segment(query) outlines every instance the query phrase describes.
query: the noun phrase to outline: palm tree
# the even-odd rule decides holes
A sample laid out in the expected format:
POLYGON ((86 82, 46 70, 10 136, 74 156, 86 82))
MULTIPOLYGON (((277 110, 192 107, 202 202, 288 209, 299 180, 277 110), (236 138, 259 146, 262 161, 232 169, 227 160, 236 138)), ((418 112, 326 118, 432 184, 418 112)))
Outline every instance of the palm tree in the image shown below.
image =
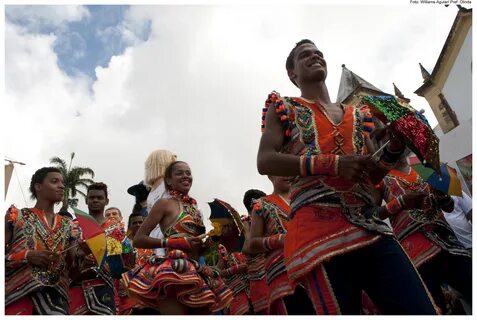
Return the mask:
POLYGON ((68 206, 76 207, 78 203, 78 198, 74 198, 79 194, 84 198, 86 198, 86 193, 78 189, 78 187, 82 187, 86 188, 95 181, 91 179, 82 177, 86 175, 90 175, 94 179, 94 172, 91 168, 87 167, 75 167, 71 168, 72 161, 75 155, 74 151, 71 155, 69 166, 67 167, 66 163, 62 158, 56 157, 50 159, 50 163, 54 164, 60 170, 64 177, 65 192, 62 204, 61 210, 67 210, 68 206))

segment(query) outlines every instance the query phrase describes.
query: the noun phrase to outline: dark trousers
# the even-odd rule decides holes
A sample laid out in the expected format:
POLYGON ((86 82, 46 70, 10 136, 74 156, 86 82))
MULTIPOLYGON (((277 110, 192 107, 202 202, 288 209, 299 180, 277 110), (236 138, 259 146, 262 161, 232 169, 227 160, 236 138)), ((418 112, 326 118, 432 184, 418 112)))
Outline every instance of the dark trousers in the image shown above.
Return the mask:
POLYGON ((463 298, 472 306, 472 259, 469 257, 457 255, 453 255, 445 251, 442 251, 430 260, 421 265, 418 270, 426 285, 438 306, 442 309, 443 313, 447 313, 446 303, 441 286, 442 284, 447 283, 462 294, 463 298))
POLYGON ((362 290, 366 291, 369 296, 384 315, 435 315, 437 312, 414 266, 398 242, 390 236, 385 236, 377 242, 364 248, 332 258, 330 261, 323 263, 342 314, 360 314, 362 290))
POLYGON ((301 286, 297 286, 293 295, 286 296, 283 298, 287 311, 288 315, 314 315, 315 311, 312 303, 305 289, 301 286))

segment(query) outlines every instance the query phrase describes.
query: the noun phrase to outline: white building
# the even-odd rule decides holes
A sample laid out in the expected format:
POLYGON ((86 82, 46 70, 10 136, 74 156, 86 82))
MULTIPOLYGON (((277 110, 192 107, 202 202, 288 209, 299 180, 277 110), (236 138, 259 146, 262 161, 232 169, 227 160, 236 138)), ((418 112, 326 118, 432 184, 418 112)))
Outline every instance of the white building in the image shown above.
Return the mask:
POLYGON ((467 194, 472 194, 472 63, 472 9, 468 9, 458 6, 458 13, 437 61, 431 74, 420 64, 421 70, 424 80, 423 85, 414 92, 427 100, 438 121, 438 126, 434 129, 440 140, 440 160, 457 169, 461 179, 463 189, 467 194))

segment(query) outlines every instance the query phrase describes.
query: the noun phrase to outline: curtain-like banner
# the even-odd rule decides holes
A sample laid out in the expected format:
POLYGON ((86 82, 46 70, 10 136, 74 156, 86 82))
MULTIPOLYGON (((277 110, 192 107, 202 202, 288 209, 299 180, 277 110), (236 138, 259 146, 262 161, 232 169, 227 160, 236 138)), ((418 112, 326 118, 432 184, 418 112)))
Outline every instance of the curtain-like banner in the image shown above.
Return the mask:
POLYGON ((11 162, 10 164, 5 165, 5 200, 7 194, 8 188, 13 171, 14 166, 11 162))

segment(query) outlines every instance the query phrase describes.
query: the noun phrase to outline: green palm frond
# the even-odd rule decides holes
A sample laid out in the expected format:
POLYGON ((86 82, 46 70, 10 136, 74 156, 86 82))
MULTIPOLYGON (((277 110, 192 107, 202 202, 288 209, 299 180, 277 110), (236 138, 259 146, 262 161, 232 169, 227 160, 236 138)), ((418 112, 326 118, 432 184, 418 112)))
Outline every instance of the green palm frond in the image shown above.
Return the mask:
POLYGON ((58 157, 54 157, 50 159, 50 163, 55 164, 62 168, 66 171, 67 170, 67 166, 65 161, 62 159, 58 157))
POLYGON ((59 169, 66 180, 67 174, 68 176, 68 171, 66 166, 66 162, 62 159, 58 157, 54 157, 50 159, 50 163, 54 165, 55 165, 55 167, 59 169))
POLYGON ((79 179, 78 181, 78 185, 81 185, 87 188, 90 184, 94 183, 95 182, 91 179, 79 179))
POLYGON ((86 193, 78 189, 78 187, 82 187, 87 188, 91 184, 95 182, 89 177, 93 178, 95 175, 94 170, 88 167, 73 167, 71 170, 71 164, 76 153, 71 153, 69 167, 64 160, 58 157, 54 157, 50 159, 50 163, 54 164, 60 170, 64 177, 65 195, 62 206, 64 209, 70 206, 76 207, 79 199, 75 198, 77 194, 81 195, 82 197, 86 198, 86 193), (84 176, 85 176, 89 178, 84 178, 84 176))
POLYGON ((78 177, 79 178, 82 176, 86 175, 90 175, 92 179, 93 177, 94 179, 94 172, 91 168, 87 167, 75 167, 71 169, 70 173, 73 175, 78 177))
POLYGON ((76 186, 74 185, 69 189, 70 191, 70 193, 72 197, 76 197, 77 191, 76 186))
MULTIPOLYGON (((78 181, 76 186, 78 187, 82 187, 86 190, 87 190, 89 185, 93 183, 94 182, 88 183, 87 183, 83 181, 78 181)), ((80 193, 78 192, 81 191, 77 188, 76 187, 76 192, 80 193)))

